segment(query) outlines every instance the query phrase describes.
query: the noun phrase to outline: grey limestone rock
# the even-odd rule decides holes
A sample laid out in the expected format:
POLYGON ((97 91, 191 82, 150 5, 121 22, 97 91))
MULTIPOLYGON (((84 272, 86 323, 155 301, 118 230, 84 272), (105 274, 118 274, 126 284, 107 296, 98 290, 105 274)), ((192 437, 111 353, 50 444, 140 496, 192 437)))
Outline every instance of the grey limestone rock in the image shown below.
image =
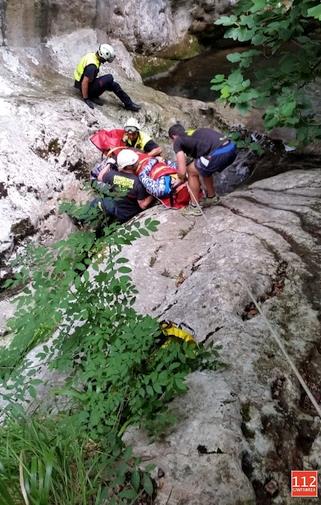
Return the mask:
POLYGON ((221 204, 205 211, 204 217, 186 218, 176 211, 158 208, 145 214, 160 220, 158 231, 150 238, 143 238, 125 251, 133 269, 133 276, 139 291, 136 305, 138 310, 160 318, 186 323, 194 329, 198 339, 222 345, 221 357, 228 367, 218 372, 196 373, 189 378, 189 391, 185 397, 175 400, 173 406, 180 423, 160 442, 150 443, 143 433, 132 430, 126 434, 126 440, 134 444, 135 451, 145 459, 155 461, 165 472, 157 503, 176 505, 181 503, 210 505, 217 503, 224 505, 255 503, 258 498, 267 500, 274 495, 277 503, 290 504, 289 475, 291 467, 320 468, 320 421, 270 333, 264 317, 257 312, 247 290, 261 303, 263 313, 273 326, 320 404, 320 321, 320 222, 321 171, 317 169, 307 171, 297 170, 255 183, 222 198, 221 204), (206 447, 208 453, 198 454, 197 445, 206 447))
POLYGON ((41 2, 34 0, 7 0, 0 5, 0 37, 1 45, 16 46, 35 46, 41 42, 45 42, 53 36, 64 35, 83 28, 89 28, 100 29, 110 37, 121 40, 129 50, 151 54, 156 51, 183 40, 190 29, 197 33, 211 26, 216 18, 235 4, 235 0, 203 0, 199 1, 191 0, 186 1, 162 0, 155 2, 155 0, 137 0, 134 4, 128 0, 118 0, 113 2, 102 0, 83 0, 80 5, 79 0, 72 0, 67 2, 63 0, 48 0, 41 2))

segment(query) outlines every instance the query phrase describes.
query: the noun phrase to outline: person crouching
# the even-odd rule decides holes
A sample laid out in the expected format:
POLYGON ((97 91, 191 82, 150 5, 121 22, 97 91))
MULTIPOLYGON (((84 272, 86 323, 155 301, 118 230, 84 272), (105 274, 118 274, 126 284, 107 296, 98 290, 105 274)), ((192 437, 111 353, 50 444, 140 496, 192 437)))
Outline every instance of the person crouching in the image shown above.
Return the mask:
POLYGON ((139 162, 139 158, 136 152, 126 149, 120 152, 117 156, 117 163, 118 171, 112 168, 106 172, 101 181, 109 187, 111 194, 110 196, 95 201, 95 205, 97 205, 104 211, 106 215, 113 218, 122 223, 127 221, 149 206, 154 200, 153 196, 149 195, 137 176, 136 172, 139 162), (111 196, 115 192, 115 197, 111 196))

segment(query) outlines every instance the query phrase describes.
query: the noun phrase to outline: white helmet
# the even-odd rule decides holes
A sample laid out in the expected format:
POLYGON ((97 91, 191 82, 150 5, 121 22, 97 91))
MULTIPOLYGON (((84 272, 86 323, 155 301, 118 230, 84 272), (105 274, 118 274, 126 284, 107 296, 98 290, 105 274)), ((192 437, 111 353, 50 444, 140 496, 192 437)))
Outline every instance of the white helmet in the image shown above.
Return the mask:
POLYGON ((135 164, 138 160, 139 158, 137 153, 129 149, 123 149, 117 156, 117 162, 118 170, 121 171, 127 166, 131 166, 135 164))
POLYGON ((126 121, 126 122, 124 126, 125 131, 138 131, 140 130, 140 126, 136 119, 132 117, 126 121))
POLYGON ((107 44, 100 44, 100 45, 97 52, 100 58, 110 63, 114 60, 115 56, 115 52, 113 47, 111 45, 107 44))

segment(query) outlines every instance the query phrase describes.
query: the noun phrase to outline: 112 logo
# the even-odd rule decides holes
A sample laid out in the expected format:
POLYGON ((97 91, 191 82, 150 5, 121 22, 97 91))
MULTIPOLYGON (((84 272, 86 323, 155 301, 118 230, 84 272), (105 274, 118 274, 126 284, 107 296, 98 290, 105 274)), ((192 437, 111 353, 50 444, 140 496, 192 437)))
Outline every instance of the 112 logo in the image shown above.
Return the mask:
POLYGON ((291 497, 318 497, 318 471, 303 471, 295 470, 291 472, 291 497))

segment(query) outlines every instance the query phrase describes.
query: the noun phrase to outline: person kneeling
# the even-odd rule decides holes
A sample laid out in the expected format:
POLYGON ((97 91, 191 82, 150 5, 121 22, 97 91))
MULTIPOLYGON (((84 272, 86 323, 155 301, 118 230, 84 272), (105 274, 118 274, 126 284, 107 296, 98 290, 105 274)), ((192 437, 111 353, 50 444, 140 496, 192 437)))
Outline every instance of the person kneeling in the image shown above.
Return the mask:
POLYGON ((126 146, 132 148, 138 149, 147 153, 150 157, 160 156, 162 153, 162 149, 146 132, 142 131, 140 126, 136 119, 131 117, 125 122, 124 129, 125 133, 123 139, 122 139, 126 146))
POLYGON ((123 223, 129 220, 143 210, 145 210, 154 200, 153 196, 149 195, 137 176, 136 175, 136 170, 138 166, 139 160, 138 154, 130 150, 125 149, 118 154, 117 161, 118 171, 114 169, 110 169, 102 178, 102 182, 109 186, 111 192, 117 192, 116 198, 106 197, 95 201, 95 205, 97 205, 109 216, 123 223))

